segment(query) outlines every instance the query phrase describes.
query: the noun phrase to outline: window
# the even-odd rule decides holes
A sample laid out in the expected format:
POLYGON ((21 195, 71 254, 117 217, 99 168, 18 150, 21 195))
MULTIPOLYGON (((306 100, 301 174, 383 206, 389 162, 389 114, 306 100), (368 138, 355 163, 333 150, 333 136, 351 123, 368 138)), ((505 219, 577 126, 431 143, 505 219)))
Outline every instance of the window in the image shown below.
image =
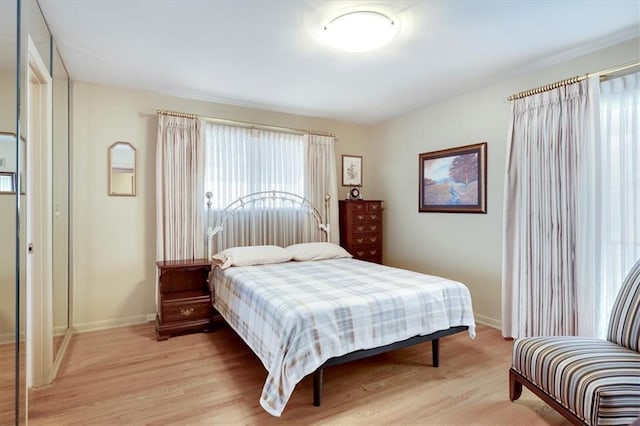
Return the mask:
POLYGON ((626 274, 640 256, 640 172, 640 162, 640 73, 636 73, 602 82, 600 86, 600 141, 596 157, 598 203, 598 227, 602 237, 595 257, 599 263, 598 286, 595 299, 600 302, 597 324, 597 335, 605 338, 611 307, 626 274))
POLYGON ((217 210, 222 209, 240 197, 254 192, 275 190, 288 192, 304 196, 305 184, 305 145, 304 136, 300 135, 245 128, 241 128, 207 123, 204 130, 205 148, 205 191, 212 191, 212 209, 217 210))

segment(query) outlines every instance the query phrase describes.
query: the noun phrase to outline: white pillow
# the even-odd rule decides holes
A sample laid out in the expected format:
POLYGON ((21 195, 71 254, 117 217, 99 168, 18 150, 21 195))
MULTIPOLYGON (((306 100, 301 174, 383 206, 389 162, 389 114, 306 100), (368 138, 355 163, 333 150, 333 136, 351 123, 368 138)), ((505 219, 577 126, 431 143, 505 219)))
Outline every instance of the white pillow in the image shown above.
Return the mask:
POLYGON ((329 259, 346 258, 350 258, 353 256, 339 245, 327 242, 317 242, 313 243, 303 243, 289 246, 285 249, 293 255, 293 260, 300 261, 329 259))
POLYGON ((245 266, 269 264, 285 262, 292 259, 292 254, 288 251, 281 247, 273 245, 235 247, 226 249, 214 255, 212 259, 223 263, 218 265, 221 269, 225 269, 231 266, 245 266))

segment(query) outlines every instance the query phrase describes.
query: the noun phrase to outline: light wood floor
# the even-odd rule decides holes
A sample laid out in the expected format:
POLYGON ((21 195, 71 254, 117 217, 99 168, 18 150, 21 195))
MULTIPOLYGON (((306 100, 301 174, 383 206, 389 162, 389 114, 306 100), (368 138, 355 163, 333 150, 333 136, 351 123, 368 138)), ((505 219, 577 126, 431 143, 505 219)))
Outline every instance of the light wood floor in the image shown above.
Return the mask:
POLYGON ((299 424, 376 425, 380 424, 463 425, 566 425, 565 420, 525 389, 520 400, 513 403, 508 400, 508 373, 512 343, 503 340, 498 330, 479 325, 475 341, 463 333, 442 339, 440 368, 431 368, 431 344, 427 343, 325 370, 325 378, 322 408, 312 406, 312 382, 310 376, 298 384, 281 418, 271 417, 258 404, 266 373, 259 360, 228 327, 208 334, 200 333, 176 337, 157 343, 152 323, 76 335, 71 341, 64 363, 54 384, 30 392, 29 419, 31 425, 89 424, 93 425, 152 424, 299 424))

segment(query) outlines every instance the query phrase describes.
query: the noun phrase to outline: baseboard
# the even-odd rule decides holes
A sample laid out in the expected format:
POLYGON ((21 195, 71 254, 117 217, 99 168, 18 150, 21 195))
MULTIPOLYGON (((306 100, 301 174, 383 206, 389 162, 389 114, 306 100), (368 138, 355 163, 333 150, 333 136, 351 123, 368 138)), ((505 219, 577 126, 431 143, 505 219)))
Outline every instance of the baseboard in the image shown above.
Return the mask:
POLYGON ((59 326, 54 326, 53 333, 54 337, 57 336, 65 335, 66 334, 69 327, 65 325, 61 325, 59 326))
POLYGON ((101 330, 139 324, 146 323, 154 320, 156 313, 152 314, 148 314, 138 315, 114 319, 91 322, 83 323, 77 323, 72 326, 76 332, 81 333, 101 330))
POLYGON ((477 323, 481 324, 497 329, 501 330, 502 328, 502 322, 499 320, 481 315, 477 314, 475 314, 475 319, 477 323))
MULTIPOLYGON (((15 343, 15 334, 11 333, 2 333, 4 334, 0 334, 0 344, 10 344, 15 343)), ((25 332, 21 332, 20 337, 20 342, 24 342, 26 337, 26 336, 25 332)))
POLYGON ((70 343, 72 337, 75 332, 74 327, 68 327, 65 332, 63 340, 55 356, 55 358, 52 371, 51 382, 56 378, 60 367, 63 361, 68 347, 70 343))

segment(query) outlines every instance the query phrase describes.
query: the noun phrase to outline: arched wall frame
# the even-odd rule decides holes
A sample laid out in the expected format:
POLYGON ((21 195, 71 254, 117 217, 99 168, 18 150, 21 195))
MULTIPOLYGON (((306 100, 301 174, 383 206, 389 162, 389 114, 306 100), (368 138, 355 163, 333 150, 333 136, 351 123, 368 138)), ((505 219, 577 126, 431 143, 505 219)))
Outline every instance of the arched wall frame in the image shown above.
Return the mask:
POLYGON ((108 152, 108 195, 113 196, 136 196, 136 184, 137 154, 136 149, 128 142, 123 142, 119 141, 110 146, 108 152))

